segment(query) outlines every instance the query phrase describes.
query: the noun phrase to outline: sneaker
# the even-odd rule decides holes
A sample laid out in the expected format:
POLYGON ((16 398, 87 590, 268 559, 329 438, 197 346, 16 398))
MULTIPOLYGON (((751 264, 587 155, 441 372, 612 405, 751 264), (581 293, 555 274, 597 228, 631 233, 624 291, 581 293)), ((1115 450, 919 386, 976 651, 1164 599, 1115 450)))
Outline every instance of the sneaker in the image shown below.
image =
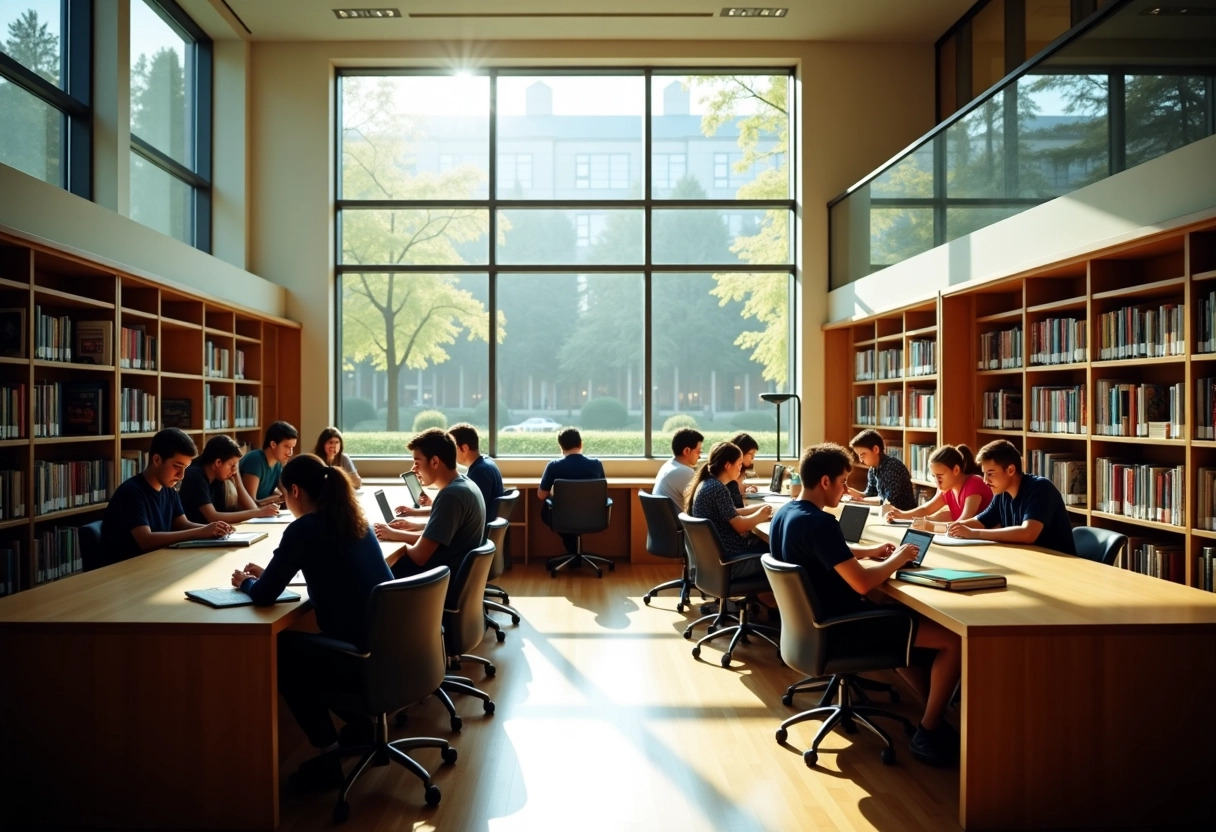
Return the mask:
POLYGON ((289 775, 288 784, 293 790, 301 792, 317 792, 340 788, 345 781, 339 753, 335 750, 323 753, 302 763, 295 773, 289 775))
POLYGON ((910 751, 913 757, 925 764, 938 767, 945 767, 954 764, 958 756, 958 736, 950 726, 943 721, 936 729, 930 730, 919 724, 910 742, 910 751))

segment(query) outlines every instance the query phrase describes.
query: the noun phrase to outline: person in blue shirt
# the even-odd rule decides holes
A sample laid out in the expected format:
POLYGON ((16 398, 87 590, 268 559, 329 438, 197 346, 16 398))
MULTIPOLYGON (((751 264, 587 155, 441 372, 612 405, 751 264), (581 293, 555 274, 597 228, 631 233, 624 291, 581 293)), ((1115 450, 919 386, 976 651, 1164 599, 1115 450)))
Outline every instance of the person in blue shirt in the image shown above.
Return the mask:
POLYGON ((981 448, 976 458, 981 467, 985 481, 995 494, 987 509, 972 518, 952 523, 946 528, 949 536, 1015 544, 1029 544, 1071 555, 1077 554, 1063 497, 1049 479, 1022 472, 1021 454, 1011 442, 1002 439, 991 442, 981 448))
POLYGON ((252 495, 259 506, 284 502, 282 491, 278 486, 283 467, 293 454, 298 441, 299 435, 295 427, 284 421, 276 421, 267 428, 262 449, 250 451, 241 458, 239 468, 245 490, 252 495))
MULTIPOLYGON (((583 443, 580 432, 576 428, 566 427, 559 432, 557 438, 562 454, 561 458, 549 462, 543 472, 537 493, 538 498, 541 502, 541 516, 546 525, 551 526, 551 511, 545 502, 552 492, 554 482, 558 479, 578 480, 601 479, 606 478, 602 463, 597 459, 583 455, 583 443)), ((578 541, 576 535, 561 535, 567 553, 577 551, 578 541)))
POLYGON ((448 435, 451 436, 457 447, 457 462, 467 468, 466 476, 482 493, 487 521, 498 517, 498 499, 505 493, 501 472, 492 458, 479 454, 479 435, 473 425, 461 423, 448 428, 448 435))
MULTIPOLYGON (((293 458, 283 468, 281 484, 287 506, 296 519, 286 528, 270 562, 264 568, 253 562, 232 573, 231 584, 250 596, 256 605, 272 605, 297 572, 302 572, 321 636, 352 644, 356 650, 363 648, 366 614, 372 588, 393 578, 379 545, 357 501, 348 475, 312 453, 293 458)), ((312 745, 322 752, 304 763, 290 779, 292 786, 304 790, 333 788, 343 783, 338 735, 321 691, 357 691, 361 675, 358 658, 321 646, 317 634, 291 630, 280 634, 278 646, 279 690, 312 745)), ((350 729, 344 729, 343 736, 363 740, 371 739, 371 724, 366 714, 337 712, 350 729)))

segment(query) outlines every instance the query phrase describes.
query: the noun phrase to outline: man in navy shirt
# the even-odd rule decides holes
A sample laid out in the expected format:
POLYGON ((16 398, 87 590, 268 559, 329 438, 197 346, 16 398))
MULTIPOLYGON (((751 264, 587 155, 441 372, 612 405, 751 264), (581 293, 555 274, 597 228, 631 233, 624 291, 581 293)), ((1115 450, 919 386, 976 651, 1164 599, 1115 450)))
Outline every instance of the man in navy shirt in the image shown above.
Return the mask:
POLYGON ((497 518, 498 498, 505 494, 501 473, 493 459, 479 453, 479 436, 473 425, 462 423, 448 428, 448 435, 451 436, 457 447, 457 462, 467 468, 466 476, 482 493, 487 521, 497 518))
MULTIPOLYGON (((558 440, 563 456, 548 463, 543 473, 537 494, 542 506, 542 521, 551 526, 550 510, 545 501, 551 494, 554 482, 558 479, 578 480, 605 479, 604 467, 600 461, 583 455, 583 443, 579 431, 571 426, 558 432, 558 440)), ((563 543, 568 553, 577 551, 578 541, 575 535, 562 535, 563 543)))
POLYGON ((948 525, 948 534, 955 537, 988 540, 1001 543, 1030 544, 1072 555, 1077 554, 1063 497, 1049 479, 1022 472, 1020 452, 1007 440, 996 440, 982 447, 977 456, 985 481, 994 492, 994 498, 988 507, 975 517, 948 525))
POLYGON ((231 526, 224 521, 202 524, 191 522, 185 515, 178 493, 175 489, 197 452, 196 445, 188 435, 176 428, 168 428, 156 433, 151 443, 148 465, 142 472, 128 479, 117 488, 110 500, 103 518, 101 547, 107 565, 185 540, 222 537, 232 532, 231 526))

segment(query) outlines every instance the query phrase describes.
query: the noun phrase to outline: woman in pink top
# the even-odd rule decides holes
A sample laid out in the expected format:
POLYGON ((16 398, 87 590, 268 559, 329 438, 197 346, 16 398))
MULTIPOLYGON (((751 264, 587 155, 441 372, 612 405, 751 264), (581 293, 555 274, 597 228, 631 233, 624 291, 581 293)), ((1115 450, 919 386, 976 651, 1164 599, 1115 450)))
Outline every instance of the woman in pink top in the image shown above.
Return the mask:
POLYGON ((964 444, 955 446, 944 445, 936 449, 930 457, 929 464, 930 473, 938 486, 938 493, 927 503, 909 511, 891 510, 886 515, 887 521, 912 519, 915 527, 926 528, 931 524, 927 521, 956 521, 974 517, 986 508, 993 498, 993 493, 979 474, 979 468, 969 447, 964 444))

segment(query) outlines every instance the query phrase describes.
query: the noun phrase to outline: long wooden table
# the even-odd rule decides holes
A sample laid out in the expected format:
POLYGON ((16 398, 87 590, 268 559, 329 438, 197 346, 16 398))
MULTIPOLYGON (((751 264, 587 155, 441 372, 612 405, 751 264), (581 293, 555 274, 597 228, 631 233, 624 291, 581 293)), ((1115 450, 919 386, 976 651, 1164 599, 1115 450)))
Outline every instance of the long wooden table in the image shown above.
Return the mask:
MULTIPOLYGON (((877 591, 958 633, 963 645, 959 820, 964 829, 1200 826, 1216 824, 1216 711, 1211 700, 1216 687, 1216 595, 1049 550, 991 544, 960 546, 933 545, 924 566, 999 573, 1007 577, 1007 588, 960 593, 890 580, 877 591)), ((867 539, 898 542, 905 529, 874 520, 866 529, 867 539)))

